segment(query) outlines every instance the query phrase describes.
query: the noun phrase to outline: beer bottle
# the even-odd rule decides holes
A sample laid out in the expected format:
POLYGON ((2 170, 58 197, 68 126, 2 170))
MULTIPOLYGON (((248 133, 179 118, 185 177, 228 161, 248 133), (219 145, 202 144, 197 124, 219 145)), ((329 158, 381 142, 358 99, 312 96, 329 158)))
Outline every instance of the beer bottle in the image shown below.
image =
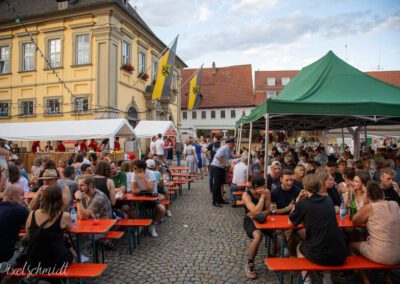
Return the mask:
POLYGON ((354 216, 357 212, 356 198, 354 193, 353 195, 352 193, 352 198, 349 206, 349 210, 350 220, 352 220, 354 216))

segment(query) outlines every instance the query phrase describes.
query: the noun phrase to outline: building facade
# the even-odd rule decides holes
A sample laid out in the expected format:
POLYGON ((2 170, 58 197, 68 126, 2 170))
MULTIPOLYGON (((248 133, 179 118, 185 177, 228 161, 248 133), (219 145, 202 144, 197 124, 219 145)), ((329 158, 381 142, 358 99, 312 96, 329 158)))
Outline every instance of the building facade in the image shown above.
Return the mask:
POLYGON ((166 46, 151 30, 126 0, 81 0, 71 5, 69 1, 59 2, 52 0, 13 0, 12 4, 17 16, 9 9, 4 1, 0 3, 2 14, 0 21, 0 59, 3 63, 0 70, 0 122, 25 122, 51 120, 98 119, 107 118, 127 118, 134 127, 139 120, 172 120, 177 126, 179 123, 181 71, 187 65, 177 56, 173 70, 173 82, 169 97, 159 101, 152 101, 151 97, 152 87, 156 77, 159 58, 166 46), (52 69, 44 60, 32 41, 31 36, 51 65, 52 69), (23 20, 27 32, 17 17, 23 20), (59 79, 54 73, 59 73, 59 79))
POLYGON ((181 119, 182 125, 180 129, 182 134, 196 137, 203 136, 211 136, 215 134, 223 136, 233 136, 236 121, 243 115, 248 115, 254 106, 254 100, 252 74, 252 70, 251 65, 243 65, 223 67, 216 67, 214 62, 212 68, 203 68, 200 88, 200 92, 202 97, 199 108, 194 110, 188 110, 188 103, 189 83, 190 79, 197 70, 195 69, 184 69, 182 72, 182 106, 181 119))

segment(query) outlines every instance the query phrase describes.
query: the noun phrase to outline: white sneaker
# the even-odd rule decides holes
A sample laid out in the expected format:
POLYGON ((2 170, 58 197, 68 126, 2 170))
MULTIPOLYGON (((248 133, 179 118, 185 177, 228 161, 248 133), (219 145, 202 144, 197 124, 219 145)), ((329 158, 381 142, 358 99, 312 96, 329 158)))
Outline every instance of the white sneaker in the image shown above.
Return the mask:
POLYGON ((172 213, 170 209, 169 208, 166 212, 168 217, 172 217, 172 213))
POLYGON ((333 282, 331 278, 331 273, 329 272, 323 272, 323 284, 333 284, 333 282))
POLYGON ((83 254, 81 254, 80 260, 81 258, 81 263, 87 263, 89 260, 89 258, 83 254))
POLYGON ((158 235, 155 229, 155 225, 153 223, 151 226, 150 224, 149 231, 150 235, 155 238, 156 237, 158 237, 158 235))

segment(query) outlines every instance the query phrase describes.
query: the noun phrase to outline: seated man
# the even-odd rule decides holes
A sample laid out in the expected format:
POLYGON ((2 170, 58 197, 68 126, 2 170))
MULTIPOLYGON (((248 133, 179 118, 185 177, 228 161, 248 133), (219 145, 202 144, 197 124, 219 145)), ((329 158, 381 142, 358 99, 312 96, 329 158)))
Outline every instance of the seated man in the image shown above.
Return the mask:
MULTIPOLYGON (((57 182, 60 187, 61 188, 65 188, 66 185, 69 188, 71 196, 72 197, 74 196, 75 193, 78 189, 78 185, 76 181, 75 180, 75 171, 74 167, 70 166, 68 166, 63 169, 63 178, 58 180, 57 182)), ((73 198, 72 198, 69 205, 72 206, 73 204, 73 198)))
POLYGON ((268 173, 267 184, 267 188, 272 191, 273 190, 280 184, 280 175, 282 170, 281 163, 278 161, 273 161, 271 164, 271 170, 269 174, 268 173))
POLYGON ((3 196, 3 200, 0 204, 0 268, 3 267, 3 263, 5 263, 11 267, 14 263, 19 253, 15 249, 15 244, 18 239, 18 234, 22 227, 25 223, 29 213, 24 204, 24 191, 19 185, 11 185, 5 189, 3 196))
POLYGON ((400 194, 399 185, 395 182, 394 181, 396 175, 396 171, 395 171, 391 168, 384 168, 380 170, 380 188, 383 190, 384 194, 384 199, 390 201, 394 201, 398 203, 400 206, 400 194))
MULTIPOLYGON (((146 162, 142 160, 134 160, 133 163, 132 188, 132 193, 138 193, 142 191, 152 192, 153 193, 157 193, 157 185, 155 181, 155 176, 152 170, 146 169, 146 162)), ((157 237, 158 235, 155 228, 165 214, 165 207, 161 204, 159 200, 155 201, 143 203, 148 207, 156 211, 156 214, 153 222, 149 229, 150 233, 152 237, 157 237)))
POLYGON ((261 243, 263 235, 261 230, 256 229, 253 218, 256 214, 269 212, 270 201, 270 194, 269 190, 265 188, 265 180, 262 176, 257 176, 252 179, 252 183, 251 188, 246 191, 243 195, 243 203, 244 201, 246 215, 244 219, 244 225, 245 231, 248 237, 252 239, 248 249, 248 260, 245 269, 246 276, 252 279, 256 278, 256 273, 254 269, 254 260, 256 256, 258 249, 260 243, 261 243))
POLYGON ((124 193, 126 192, 127 184, 127 177, 126 173, 120 170, 115 161, 111 161, 110 163, 111 173, 111 178, 114 182, 115 188, 116 191, 124 193))
POLYGON ((293 171, 289 170, 290 169, 286 169, 282 171, 280 179, 281 184, 271 191, 271 201, 273 205, 276 205, 277 210, 271 213, 275 214, 282 215, 287 215, 293 208, 294 203, 301 190, 301 189, 293 185, 293 171))

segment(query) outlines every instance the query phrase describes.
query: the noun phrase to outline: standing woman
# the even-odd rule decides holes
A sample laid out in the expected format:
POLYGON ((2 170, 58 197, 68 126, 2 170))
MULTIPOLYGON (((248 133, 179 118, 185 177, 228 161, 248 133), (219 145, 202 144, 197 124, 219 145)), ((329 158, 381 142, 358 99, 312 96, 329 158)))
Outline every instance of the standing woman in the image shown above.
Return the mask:
POLYGON ((194 146, 193 145, 193 140, 191 139, 189 139, 184 152, 184 157, 186 161, 186 166, 189 167, 189 173, 194 174, 196 174, 197 166, 197 161, 196 150, 194 146))
POLYGON ((208 152, 208 148, 209 142, 208 144, 205 138, 203 138, 201 142, 202 149, 201 150, 202 166, 202 174, 203 176, 207 176, 208 160, 206 153, 208 152))
POLYGON ((197 163, 197 167, 200 173, 202 180, 204 177, 203 167, 202 158, 202 145, 200 145, 200 143, 199 139, 196 139, 195 142, 194 146, 196 153, 197 163))
POLYGON ((72 227, 71 215, 63 210, 62 189, 57 185, 46 187, 43 193, 40 209, 31 211, 26 223, 26 227, 30 236, 30 241, 28 247, 27 263, 31 268, 39 266, 44 269, 53 267, 60 268, 64 265, 72 262, 73 258, 72 252, 66 247, 64 239, 64 232, 70 230, 72 227))
POLYGON ((172 165, 173 155, 173 145, 172 141, 168 136, 166 139, 165 145, 166 157, 168 164, 172 165))

